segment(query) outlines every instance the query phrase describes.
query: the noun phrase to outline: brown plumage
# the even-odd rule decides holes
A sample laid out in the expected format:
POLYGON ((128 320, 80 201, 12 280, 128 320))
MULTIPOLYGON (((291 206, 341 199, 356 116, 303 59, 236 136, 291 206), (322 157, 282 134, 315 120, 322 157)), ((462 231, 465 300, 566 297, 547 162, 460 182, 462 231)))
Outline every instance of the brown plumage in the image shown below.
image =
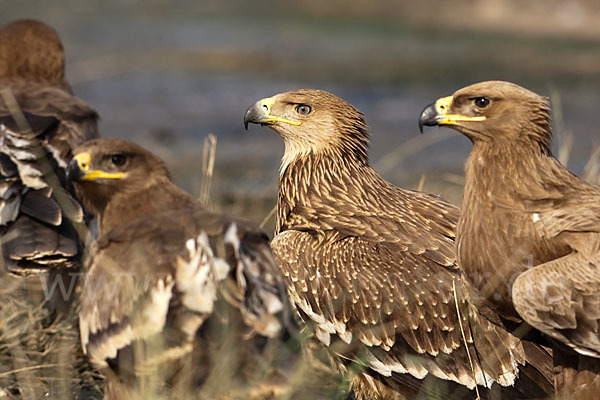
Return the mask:
POLYGON ((77 149, 68 173, 83 204, 97 216, 99 221, 99 236, 86 261, 87 277, 83 288, 80 321, 82 345, 93 364, 109 369, 116 376, 108 382, 107 397, 123 398, 123 393, 149 396, 148 379, 158 385, 154 394, 189 395, 189 390, 200 387, 203 398, 214 398, 236 390, 236 385, 250 384, 273 378, 265 355, 272 346, 284 346, 279 340, 292 328, 283 278, 272 256, 266 235, 252 223, 204 210, 197 200, 173 184, 162 160, 132 143, 115 139, 97 139, 84 144, 77 149))
POLYGON ((600 189, 587 183, 573 174, 551 155, 552 134, 548 99, 509 82, 490 81, 468 86, 426 108, 421 115, 421 125, 447 125, 466 135, 474 144, 466 165, 466 182, 463 203, 464 212, 458 226, 457 250, 459 262, 469 280, 479 291, 478 302, 484 307, 498 310, 508 321, 522 319, 554 340, 554 348, 559 354, 555 359, 560 368, 563 356, 571 359, 566 367, 573 367, 581 372, 568 390, 564 388, 567 381, 557 381, 569 394, 581 398, 586 394, 597 395, 600 384, 600 327, 600 189), (572 348, 580 357, 568 352, 572 348))
MULTIPOLYGON (((431 398, 464 398, 477 383, 484 391, 495 383, 505 386, 521 385, 519 389, 509 388, 522 397, 541 395, 552 387, 537 388, 528 393, 518 375, 527 358, 522 343, 509 333, 484 319, 461 295, 461 277, 454 252, 454 230, 459 217, 459 210, 436 196, 398 188, 385 181, 369 166, 367 154, 368 140, 367 126, 362 114, 350 104, 327 92, 315 90, 300 90, 280 94, 260 101, 246 111, 245 123, 259 123, 271 127, 284 139, 285 148, 280 175, 276 235, 270 245, 285 275, 291 299, 302 317, 312 326, 318 339, 330 348, 343 369, 353 361, 362 368, 353 386, 359 398, 411 398, 422 392, 431 398), (453 288, 454 281, 458 291, 458 305, 475 368, 472 372, 461 336, 453 288)), ((548 364, 548 356, 541 352, 542 364, 548 364)))
POLYGON ((75 227, 83 222, 83 211, 65 186, 64 171, 71 157, 72 148, 87 140, 98 136, 97 129, 98 116, 92 108, 72 95, 64 77, 64 54, 59 37, 52 28, 40 22, 31 20, 20 20, 4 26, 0 31, 0 229, 3 241, 3 258, 9 271, 19 274, 29 274, 56 268, 79 265, 80 246, 75 227))
POLYGON ((0 297, 0 313, 3 317, 23 315, 23 319, 10 317, 6 320, 19 324, 16 330, 4 325, 0 337, 0 355, 3 360, 2 388, 10 394, 31 398, 89 396, 98 389, 97 374, 85 359, 79 343, 77 310, 79 306, 78 281, 81 253, 79 229, 85 234, 84 213, 65 183, 65 169, 71 158, 71 149, 86 140, 97 136, 97 113, 86 104, 73 96, 65 79, 64 54, 60 39, 54 29, 38 21, 20 19, 0 28, 0 240, 2 244, 2 267, 14 274, 27 275, 43 272, 39 278, 11 277, 0 271, 3 288, 0 297), (11 310, 17 303, 20 307, 17 313, 11 310), (27 371, 28 378, 24 379, 21 371, 27 371))
POLYGON ((11 22, 0 29, 0 77, 23 81, 57 86, 70 91, 69 86, 65 78, 65 65, 63 47, 59 36, 53 28, 39 21, 28 19, 24 19, 11 22))

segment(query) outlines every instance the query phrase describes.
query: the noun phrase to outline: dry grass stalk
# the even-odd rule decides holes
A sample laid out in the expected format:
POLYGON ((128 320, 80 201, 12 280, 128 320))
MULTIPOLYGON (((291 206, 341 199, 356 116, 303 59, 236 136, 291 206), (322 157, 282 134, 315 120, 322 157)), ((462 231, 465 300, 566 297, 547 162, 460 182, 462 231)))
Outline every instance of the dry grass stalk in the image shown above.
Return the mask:
POLYGON ((275 214, 277 210, 277 205, 274 205, 269 212, 263 219, 260 224, 261 229, 262 228, 266 227, 265 226, 275 214))
POLYGON ((583 175, 583 179, 595 185, 600 185, 600 146, 596 146, 593 151, 584 169, 583 175))
POLYGON ((574 138, 572 133, 565 127, 563 113, 562 114, 561 98, 559 92, 554 88, 550 90, 550 99, 552 106, 552 119, 554 126, 554 135, 556 139, 557 147, 557 151, 556 158, 565 166, 568 164, 573 146, 574 138))
POLYGON ((203 175, 201 190, 199 199, 202 205, 207 206, 209 202, 211 184, 214 171, 215 159, 217 140, 216 136, 211 133, 210 132, 206 138, 205 138, 203 147, 202 168, 202 177, 203 175))
MULTIPOLYGON (((468 358, 474 381, 477 382, 476 375, 472 358, 469 349, 465 333, 462 322, 462 318, 458 302, 455 280, 454 279, 452 284, 453 290, 454 299, 458 318, 460 331, 468 358)), ((481 400, 480 396, 477 383, 475 385, 476 397, 477 400, 481 400)))
POLYGON ((422 174, 420 178, 419 182, 416 189, 418 191, 423 191, 424 186, 426 178, 426 174, 422 174))
POLYGON ((400 164, 404 160, 409 157, 414 155, 435 144, 441 142, 457 135, 455 132, 444 130, 439 131, 413 137, 382 157, 376 162, 374 164, 374 169, 378 171, 380 174, 384 175, 400 164))

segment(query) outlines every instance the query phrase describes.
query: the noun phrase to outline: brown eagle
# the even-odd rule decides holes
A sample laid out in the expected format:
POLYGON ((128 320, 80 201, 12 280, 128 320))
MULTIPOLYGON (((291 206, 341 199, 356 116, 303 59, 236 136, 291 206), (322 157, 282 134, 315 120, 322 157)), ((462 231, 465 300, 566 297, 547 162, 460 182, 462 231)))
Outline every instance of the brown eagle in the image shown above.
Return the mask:
MULTIPOLYGON (((461 293, 461 277, 454 251, 455 228, 460 210, 436 196, 398 188, 385 181, 369 166, 367 125, 362 113, 348 103, 332 94, 318 90, 295 90, 258 101, 245 113, 245 123, 268 125, 284 139, 285 147, 280 173, 276 233, 271 246, 284 274, 290 298, 303 319, 313 327, 316 337, 331 350, 342 369, 355 362, 359 371, 353 385, 357 398, 411 398, 424 394, 430 398, 463 398, 474 395, 471 391, 479 384, 485 398, 489 394, 486 389, 500 390, 518 397, 542 396, 553 388, 538 375, 540 386, 532 383, 521 370, 527 363, 523 343, 503 329, 489 322, 465 301, 461 293), (461 334, 461 323, 472 360, 472 368, 461 334)), ((542 350, 538 354, 542 370, 551 368, 549 357, 542 350)))
POLYGON ((65 79, 63 48, 59 36, 51 27, 35 20, 19 20, 0 28, 0 229, 4 262, 9 271, 19 274, 29 274, 44 271, 58 267, 68 267, 79 264, 80 245, 75 227, 83 222, 83 210, 65 186, 64 171, 72 155, 71 149, 89 139, 97 137, 97 113, 87 104, 73 96, 65 79))
POLYGON ((600 387, 600 256, 600 188, 590 185, 572 173, 553 157, 551 150, 552 131, 550 105, 548 99, 512 83, 490 80, 457 90, 452 96, 439 99, 422 112, 419 125, 446 125, 459 131, 472 140, 473 148, 466 164, 466 182, 463 201, 463 212, 457 229, 457 256, 465 275, 478 290, 476 301, 484 307, 497 310, 506 320, 523 320, 554 340, 555 363, 569 370, 557 378, 556 384, 576 399, 586 395, 596 396, 600 387), (569 383, 568 374, 581 373, 569 383))
POLYGON ((292 332, 293 324, 282 275, 272 256, 266 234, 252 223, 202 209, 197 200, 172 183, 164 163, 154 155, 132 143, 116 139, 95 139, 77 148, 68 169, 68 176, 74 183, 78 199, 99 219, 99 236, 86 259, 87 276, 83 287, 80 326, 82 344, 87 355, 94 364, 108 371, 107 398, 164 395, 173 397, 188 395, 193 388, 201 387, 202 398, 215 398, 233 393, 239 382, 254 383, 271 378, 268 354, 285 353, 283 335, 292 332))

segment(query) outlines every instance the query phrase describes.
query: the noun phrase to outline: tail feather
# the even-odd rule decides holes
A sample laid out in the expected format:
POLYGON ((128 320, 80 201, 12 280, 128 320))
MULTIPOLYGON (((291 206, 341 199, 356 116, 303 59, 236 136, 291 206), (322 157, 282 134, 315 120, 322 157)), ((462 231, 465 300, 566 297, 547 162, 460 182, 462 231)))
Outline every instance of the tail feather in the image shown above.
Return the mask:
POLYGON ((503 327, 493 324, 478 313, 474 306, 470 305, 470 327, 472 331, 476 353, 475 357, 483 369, 489 374, 503 387, 502 392, 518 398, 543 398, 554 394, 552 366, 552 355, 543 347, 530 341, 521 339, 515 336, 503 327))

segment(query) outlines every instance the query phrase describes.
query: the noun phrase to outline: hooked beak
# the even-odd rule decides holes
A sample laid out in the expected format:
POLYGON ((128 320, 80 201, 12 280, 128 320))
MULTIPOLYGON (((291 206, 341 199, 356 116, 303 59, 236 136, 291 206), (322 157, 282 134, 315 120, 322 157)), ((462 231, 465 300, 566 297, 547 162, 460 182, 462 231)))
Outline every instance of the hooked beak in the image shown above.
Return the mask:
POLYGON ((419 128, 421 133, 423 133, 423 126, 428 126, 457 125, 458 122, 475 121, 482 121, 487 118, 484 116, 468 116, 457 114, 450 114, 449 110, 452 104, 453 96, 449 96, 440 99, 424 108, 420 115, 419 122, 419 128))
POLYGON ((267 98, 258 101, 247 109, 244 118, 244 126, 247 131, 249 123, 265 125, 272 125, 278 123, 285 123, 297 126, 301 125, 301 122, 297 121, 289 120, 285 118, 276 116, 271 114, 273 106, 275 101, 273 97, 267 98))
POLYGON ((125 173, 121 172, 107 172, 100 170, 90 170, 91 158, 91 154, 83 152, 75 155, 68 165, 66 173, 66 179, 72 182, 75 181, 81 182, 82 181, 94 181, 98 179, 122 179, 125 173))
POLYGON ((423 132, 423 126, 433 126, 437 125, 437 113, 435 107, 435 103, 432 103, 423 109, 420 115, 419 120, 419 128, 421 135, 423 132))

